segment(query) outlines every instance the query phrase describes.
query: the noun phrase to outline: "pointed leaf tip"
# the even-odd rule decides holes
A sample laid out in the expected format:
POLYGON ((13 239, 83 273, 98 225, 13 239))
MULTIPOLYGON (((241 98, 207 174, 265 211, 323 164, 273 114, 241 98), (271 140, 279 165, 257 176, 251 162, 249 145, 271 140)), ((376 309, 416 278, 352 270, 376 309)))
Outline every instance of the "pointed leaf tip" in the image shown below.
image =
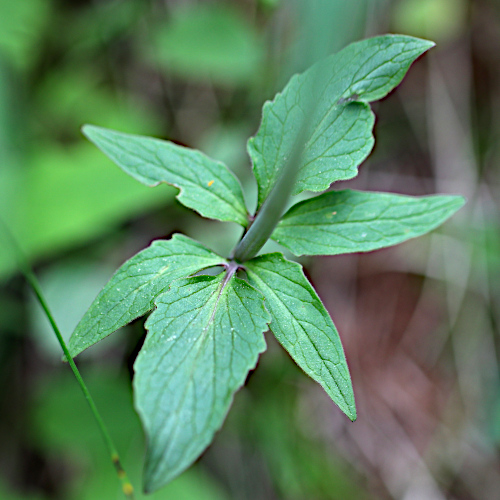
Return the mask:
POLYGON ((270 328, 278 340, 302 370, 321 385, 342 411, 352 420, 356 420, 356 410, 353 390, 347 363, 338 333, 329 315, 315 291, 305 276, 300 265, 285 259, 282 254, 274 253, 261 256, 244 263, 250 284, 264 295, 266 306, 272 317, 270 328))
POLYGON ((296 255, 333 255, 371 251, 395 245, 424 234, 434 229, 444 222, 461 208, 466 201, 462 196, 448 195, 437 195, 417 197, 385 193, 344 190, 331 191, 296 204, 285 214, 273 233, 272 238, 296 255))
POLYGON ((70 339, 68 347, 73 357, 135 319, 145 314, 153 308, 153 301, 158 294, 168 288, 174 280, 188 276, 206 268, 222 264, 225 260, 199 243, 181 234, 174 234, 170 240, 157 240, 128 260, 118 269, 93 302, 75 329, 70 339))

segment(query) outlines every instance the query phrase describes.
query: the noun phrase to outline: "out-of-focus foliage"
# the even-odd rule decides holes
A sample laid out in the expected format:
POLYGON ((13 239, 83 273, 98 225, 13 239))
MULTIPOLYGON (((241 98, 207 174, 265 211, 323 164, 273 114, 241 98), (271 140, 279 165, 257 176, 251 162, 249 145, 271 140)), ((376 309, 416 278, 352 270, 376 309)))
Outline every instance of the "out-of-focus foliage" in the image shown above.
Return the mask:
POLYGON ((145 50, 151 58, 173 74, 197 80, 209 79, 216 83, 251 85, 261 74, 261 68, 264 62, 264 44, 253 24, 248 22, 240 11, 223 3, 190 4, 174 9, 170 19, 161 18, 155 21, 152 39, 145 50))
POLYGON ((395 5, 394 14, 394 26, 396 30, 417 36, 434 40, 438 42, 445 42, 461 33, 465 29, 467 18, 467 13, 469 6, 467 0, 402 0, 395 5))
MULTIPOLYGON (((67 343, 70 335, 95 297, 106 283, 107 279, 113 274, 114 269, 89 259, 81 260, 68 259, 59 265, 49 267, 46 271, 41 273, 40 278, 43 282, 45 298, 51 303, 51 311, 67 343), (71 294, 67 293, 68 288, 72 290, 71 294)), ((61 348, 41 307, 33 295, 33 299, 29 312, 34 341, 48 361, 51 360, 56 363, 61 362, 61 348)), ((109 345, 102 343, 103 347, 88 352, 89 356, 99 356, 101 349, 109 350, 109 345)), ((111 337, 110 342, 120 341, 111 337)))
MULTIPOLYGON (((60 297, 81 301, 76 270, 63 277, 76 258, 81 269, 115 268, 154 239, 179 230, 226 254, 236 242, 239 228, 201 222, 172 201, 176 190, 148 189, 127 178, 78 133, 84 121, 129 132, 172 139, 227 162, 239 174, 251 171, 243 143, 257 128, 262 104, 295 72, 356 39, 391 31, 438 40, 438 47, 418 62, 400 87, 377 107, 377 147, 356 180, 341 187, 420 194, 435 192, 466 195, 469 201, 459 218, 431 237, 367 255, 319 258, 303 263, 343 336, 359 407, 357 423, 343 422, 324 393, 306 380, 273 342, 238 397, 225 427, 198 465, 158 494, 158 498, 367 499, 440 498, 491 500, 500 489, 499 373, 500 275, 500 180, 499 171, 500 7, 497 0, 370 0, 351 2, 337 0, 214 0, 208 3, 191 0, 58 0, 0 1, 0 215, 14 231, 49 290, 59 281, 54 306, 57 310, 60 297), (206 9, 239 19, 225 33, 244 25, 237 42, 221 55, 208 53, 219 42, 211 38, 202 46, 184 45, 170 59, 160 41, 171 44, 211 19, 193 14, 206 9), (228 55, 247 51, 251 59, 228 65, 228 55), (310 41, 324 31, 330 41, 312 50, 310 41), (204 53, 211 65, 198 74, 193 67, 204 53)), ((64 365, 38 343, 37 321, 2 234, 0 238, 0 436, 0 498, 23 500, 118 498, 116 478, 79 389, 64 365)), ((139 485, 143 446, 141 431, 131 406, 130 369, 143 328, 139 321, 106 348, 81 362, 135 485, 139 485), (107 370, 94 373, 94 360, 107 370)), ((255 203, 256 187, 246 182, 245 195, 255 203)), ((190 38, 206 40, 201 30, 190 38)))
MULTIPOLYGON (((33 433, 32 438, 35 444, 52 453, 56 453, 74 462, 74 466, 80 474, 73 474, 73 479, 66 487, 65 498, 93 499, 98 498, 120 498, 119 486, 113 474, 109 474, 108 458, 101 452, 102 438, 90 412, 69 373, 44 378, 38 381, 34 401, 33 413, 30 417, 33 433)), ((84 377, 105 420, 109 422, 113 439, 121 444, 124 465, 135 484, 140 484, 141 458, 144 446, 144 441, 139 421, 132 407, 132 396, 129 382, 127 378, 106 370, 84 372, 84 377)), ((223 500, 227 498, 222 489, 201 470, 195 468, 156 494, 144 496, 137 492, 137 499, 148 498, 155 500, 171 499, 194 500, 223 500)))
MULTIPOLYGON (((158 118, 139 106, 122 89, 106 85, 107 75, 103 68, 94 67, 95 58, 101 49, 100 34, 97 30, 88 35, 95 44, 77 60, 69 52, 62 60, 47 62, 64 47, 66 26, 62 27, 61 47, 43 47, 50 44, 50 34, 60 27, 60 14, 50 2, 1 2, 0 6, 0 18, 5 25, 0 42, 0 143, 2 147, 2 171, 0 175, 1 215, 30 257, 48 255, 103 234, 118 223, 170 200, 172 192, 165 188, 152 193, 124 177, 80 138, 79 127, 86 121, 94 121, 130 131, 148 130, 152 133, 160 130, 158 118)), ((12 272, 16 264, 5 245, 0 246, 0 276, 12 272)), ((87 32, 80 30, 80 39, 87 40, 87 32)), ((117 24, 108 36, 119 31, 117 24)), ((71 40, 76 45, 82 40, 71 40)))
POLYGON ((12 65, 21 70, 26 70, 35 64, 36 58, 40 56, 40 48, 42 44, 44 35, 54 14, 52 1, 42 0, 31 0, 29 1, 10 2, 4 1, 0 2, 0 52, 12 65))

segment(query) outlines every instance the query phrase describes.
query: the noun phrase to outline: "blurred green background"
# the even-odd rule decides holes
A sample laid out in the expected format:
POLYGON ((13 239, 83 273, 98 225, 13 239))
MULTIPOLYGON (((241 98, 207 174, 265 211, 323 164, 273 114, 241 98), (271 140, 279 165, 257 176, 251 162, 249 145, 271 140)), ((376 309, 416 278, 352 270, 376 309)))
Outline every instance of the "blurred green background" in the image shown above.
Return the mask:
MULTIPOLYGON (((241 178, 249 204, 255 203, 255 188, 244 143, 258 128, 261 107, 294 73, 352 41, 377 34, 397 32, 436 40, 439 46, 416 62, 398 90, 376 106, 376 148, 355 179, 341 186, 410 194, 461 193, 469 202, 450 222, 430 235, 390 249, 364 254, 303 260, 303 264, 341 333, 353 379, 359 417, 353 425, 343 416, 318 385, 306 378, 268 334, 268 350, 238 395, 223 429, 198 463, 151 499, 256 499, 326 500, 331 499, 499 499, 500 483, 500 382, 499 359, 500 298, 500 8, 499 0, 83 0, 0 0, 0 214, 30 259, 64 334, 68 336, 85 310, 116 267, 153 240, 180 231, 226 254, 240 236, 234 225, 204 221, 175 202, 175 190, 162 186, 150 190, 129 178, 80 135, 84 122, 173 140, 225 161, 241 178)), ((120 499, 119 486, 93 419, 45 320, 18 270, 4 234, 0 239, 0 499, 120 499)), ((139 491, 144 439, 131 402, 132 365, 144 335, 142 321, 136 321, 77 358, 136 487, 139 491)))

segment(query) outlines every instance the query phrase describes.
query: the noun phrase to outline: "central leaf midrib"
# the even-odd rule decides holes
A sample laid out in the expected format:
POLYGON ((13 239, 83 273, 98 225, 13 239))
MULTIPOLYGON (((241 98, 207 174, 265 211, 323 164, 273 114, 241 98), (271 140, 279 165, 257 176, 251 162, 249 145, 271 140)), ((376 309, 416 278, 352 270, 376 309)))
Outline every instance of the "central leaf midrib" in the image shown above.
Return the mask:
MULTIPOLYGON (((207 333, 210 325, 213 321, 219 304, 219 301, 226 284, 223 280, 211 294, 205 305, 209 303, 215 293, 218 294, 214 305, 214 309, 206 325, 201 331, 199 338, 192 344, 192 347, 186 350, 186 354, 177 365, 178 366, 183 362, 196 346, 197 350, 192 361, 189 375, 181 398, 172 413, 178 415, 181 410, 190 387, 193 383, 197 360, 203 350, 204 344, 209 337, 207 333)), ((166 455, 170 450, 180 429, 180 419, 176 417, 174 427, 169 434, 170 439, 164 451, 166 455)), ((188 451, 188 447, 178 459, 176 463, 180 463, 188 451)), ((202 314, 204 307, 202 306, 195 318, 196 319, 202 314)), ((187 325, 180 335, 178 339, 185 333, 189 325, 187 325)), ((212 400, 212 411, 215 404, 215 396, 212 400)), ((215 334, 212 339, 215 351, 215 334)), ((163 422, 172 415, 167 415, 162 420, 163 422)), ((158 412, 158 403, 155 407, 155 412, 158 412)), ((215 387, 213 387, 213 395, 216 395, 215 387)), ((208 424, 205 424, 205 429, 199 434, 203 434, 208 424)), ((168 350, 161 359, 162 360, 169 352, 168 350)), ((158 465, 152 468, 155 472, 158 465)), ((212 379, 214 385, 216 376, 212 379)), ((214 361, 214 367, 217 365, 214 361)))

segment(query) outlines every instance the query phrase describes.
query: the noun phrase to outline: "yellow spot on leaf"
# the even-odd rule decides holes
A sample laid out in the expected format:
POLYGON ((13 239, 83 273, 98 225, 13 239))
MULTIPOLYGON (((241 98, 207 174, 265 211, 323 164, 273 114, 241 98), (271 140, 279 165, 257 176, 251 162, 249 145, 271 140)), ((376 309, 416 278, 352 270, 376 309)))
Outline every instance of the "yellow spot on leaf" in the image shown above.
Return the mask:
POLYGON ((210 187, 214 182, 214 180, 210 180, 208 183, 208 187, 210 187))
POLYGON ((128 496, 132 495, 134 490, 132 485, 131 484, 127 482, 128 483, 123 484, 123 490, 124 494, 128 496))

